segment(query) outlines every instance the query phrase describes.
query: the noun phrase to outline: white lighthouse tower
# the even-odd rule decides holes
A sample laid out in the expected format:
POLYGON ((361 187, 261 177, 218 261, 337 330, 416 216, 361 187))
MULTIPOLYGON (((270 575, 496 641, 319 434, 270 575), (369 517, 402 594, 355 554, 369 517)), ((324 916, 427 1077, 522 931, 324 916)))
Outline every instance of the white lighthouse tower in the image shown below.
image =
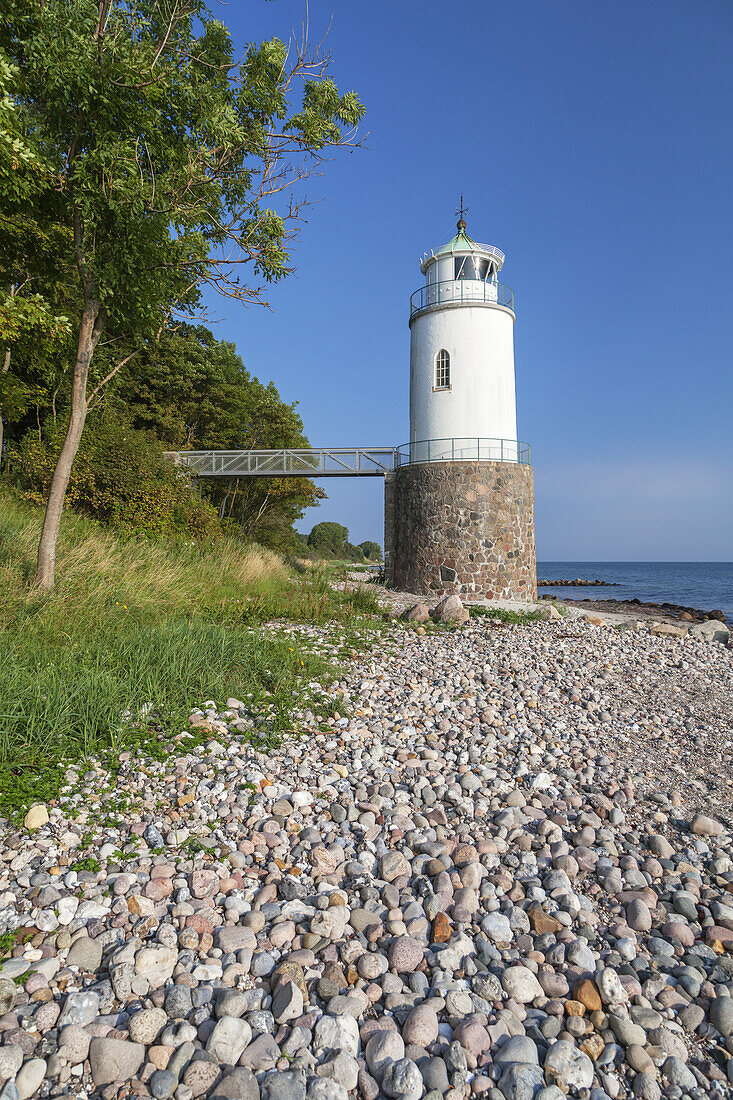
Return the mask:
POLYGON ((412 295, 410 306, 410 456, 412 462, 457 459, 518 461, 513 336, 515 318, 513 292, 497 280, 506 256, 495 246, 475 242, 467 233, 462 207, 455 237, 436 252, 425 253, 419 266, 427 282, 412 295))
POLYGON ((514 293, 497 279, 506 257, 497 247, 476 242, 467 234, 462 203, 456 236, 442 248, 423 257, 420 266, 426 282, 410 300, 410 443, 398 449, 395 469, 385 476, 385 573, 388 581, 402 591, 436 595, 457 594, 468 600, 534 600, 537 594, 534 528, 534 493, 528 446, 517 441, 513 339, 514 293))

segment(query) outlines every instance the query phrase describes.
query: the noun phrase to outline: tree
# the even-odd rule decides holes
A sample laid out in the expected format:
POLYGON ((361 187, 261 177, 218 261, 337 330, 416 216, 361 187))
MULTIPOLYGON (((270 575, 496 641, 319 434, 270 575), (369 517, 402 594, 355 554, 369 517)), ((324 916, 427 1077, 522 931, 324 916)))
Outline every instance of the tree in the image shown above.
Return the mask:
POLYGON ((348 530, 345 526, 329 521, 324 521, 314 526, 308 537, 308 545, 313 549, 319 552, 336 556, 342 553, 348 537, 348 530))
POLYGON ((58 345, 70 331, 67 316, 54 314, 49 303, 38 289, 40 274, 49 275, 49 261, 55 261, 57 234, 53 229, 46 231, 26 213, 20 213, 20 209, 29 205, 46 183, 46 166, 31 141, 23 133, 19 111, 8 91, 18 71, 0 55, 0 190, 13 210, 13 218, 9 217, 5 209, 0 210, 0 363, 0 466, 3 458, 5 418, 22 416, 37 389, 33 380, 14 369, 19 355, 22 363, 24 351, 32 346, 37 361, 42 361, 46 352, 58 345))
MULTIPOLYGON (((36 584, 47 589, 54 583, 56 543, 66 490, 91 399, 135 355, 142 340, 164 329, 174 315, 191 315, 199 305, 204 285, 242 303, 262 301, 262 288, 243 279, 243 266, 249 264, 255 277, 268 283, 291 271, 288 248, 301 216, 302 201, 293 192, 327 148, 349 144, 364 109, 353 91, 341 96, 327 73, 329 59, 301 44, 292 55, 278 39, 250 46, 241 62, 235 62, 229 32, 198 0, 16 0, 5 0, 0 35, 0 48, 13 65, 11 91, 23 134, 33 134, 49 166, 45 185, 33 204, 39 221, 54 220, 70 234, 68 260, 75 268, 79 307, 68 426, 52 478, 38 554, 36 584), (114 358, 101 378, 93 374, 95 355, 104 345, 114 358), (295 104, 295 87, 300 80, 303 94, 295 104), (282 213, 271 207, 282 194, 282 213)), ((0 176, 0 203, 18 209, 18 196, 0 176)))
POLYGON ((24 280, 10 284, 8 292, 0 298, 0 345, 4 350, 0 364, 0 466, 3 458, 4 424, 7 418, 16 419, 24 414, 41 389, 47 389, 33 377, 40 373, 48 382, 48 373, 53 370, 47 358, 51 351, 55 350, 70 330, 66 316, 52 314, 46 301, 40 293, 23 293, 28 283, 24 280), (21 365, 31 352, 37 370, 11 370, 11 366, 21 365))
POLYGON ((313 527, 308 537, 308 544, 310 548, 324 555, 336 557, 345 557, 348 537, 348 530, 345 526, 329 521, 323 521, 313 527))
POLYGON ((365 558, 372 560, 382 560, 382 551, 381 546, 376 542, 371 540, 367 540, 359 544, 358 543, 358 548, 362 553, 365 558))
MULTIPOLYGON (((309 444, 294 405, 283 402, 273 383, 264 385, 249 374, 233 344, 216 340, 205 327, 182 325, 174 332, 165 333, 123 368, 116 395, 131 415, 135 427, 153 430, 169 450, 198 449, 307 448, 309 444)), ((295 549, 294 521, 326 494, 307 478, 203 479, 200 490, 216 507, 223 522, 245 536, 280 550, 295 549)))
POLYGON ((356 546, 347 541, 346 541, 343 548, 342 557, 349 561, 358 562, 363 562, 364 558, 362 553, 358 546, 356 546))

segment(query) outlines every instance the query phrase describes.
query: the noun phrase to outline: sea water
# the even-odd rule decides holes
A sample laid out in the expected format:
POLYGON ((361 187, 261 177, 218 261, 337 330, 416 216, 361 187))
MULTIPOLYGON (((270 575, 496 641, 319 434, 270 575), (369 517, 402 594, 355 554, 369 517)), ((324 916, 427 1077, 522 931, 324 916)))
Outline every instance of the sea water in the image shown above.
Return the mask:
POLYGON ((733 623, 733 562, 556 562, 538 562, 537 571, 538 580, 591 580, 600 579, 606 582, 614 582, 619 587, 539 587, 539 594, 552 594, 560 598, 629 600, 636 597, 644 602, 662 603, 667 602, 706 611, 719 609, 724 612, 728 621, 733 623))

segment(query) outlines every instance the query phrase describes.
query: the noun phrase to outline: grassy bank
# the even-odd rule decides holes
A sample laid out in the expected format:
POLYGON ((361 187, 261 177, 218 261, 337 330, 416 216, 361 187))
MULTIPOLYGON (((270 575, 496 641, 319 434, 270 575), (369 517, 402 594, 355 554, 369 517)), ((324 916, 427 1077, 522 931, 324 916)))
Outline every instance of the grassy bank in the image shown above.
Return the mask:
POLYGON ((72 515, 65 516, 58 550, 57 587, 46 596, 30 589, 42 515, 2 493, 0 501, 0 805, 3 810, 54 797, 64 772, 58 764, 145 744, 152 749, 184 728, 190 707, 212 697, 221 705, 228 696, 251 697, 252 707, 273 703, 276 720, 284 727, 293 704, 307 699, 307 679, 328 677, 328 666, 321 658, 298 645, 257 629, 263 621, 275 618, 319 623, 336 619, 353 624, 375 609, 370 592, 335 593, 318 571, 299 573, 271 552, 225 540, 210 549, 180 544, 120 540, 94 523, 72 515))

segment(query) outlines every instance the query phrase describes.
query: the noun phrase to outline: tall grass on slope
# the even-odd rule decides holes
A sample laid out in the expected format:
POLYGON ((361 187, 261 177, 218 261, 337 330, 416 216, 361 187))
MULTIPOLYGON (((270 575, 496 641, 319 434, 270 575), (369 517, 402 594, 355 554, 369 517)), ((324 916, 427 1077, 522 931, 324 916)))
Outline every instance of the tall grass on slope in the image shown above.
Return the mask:
POLYGON ((0 805, 10 807, 53 797, 63 774, 59 763, 124 748, 146 737, 158 738, 181 732, 190 707, 209 697, 223 703, 229 695, 273 698, 283 721, 296 701, 302 701, 307 678, 328 678, 327 664, 307 650, 249 627, 272 617, 319 621, 356 614, 349 600, 318 577, 292 577, 283 560, 266 550, 225 540, 210 549, 181 544, 121 540, 81 517, 65 515, 58 552, 58 583, 53 592, 44 595, 29 588, 42 516, 5 496, 0 496, 0 805))
POLYGON ((65 513, 57 553, 57 587, 47 598, 27 589, 35 570, 35 558, 42 520, 40 510, 22 507, 7 496, 0 496, 0 616, 43 607, 46 613, 73 608, 82 600, 87 614, 125 604, 140 614, 180 613, 193 614, 211 606, 255 595, 273 595, 286 586, 290 576, 282 559, 261 547, 245 547, 231 540, 224 540, 209 549, 186 543, 120 539, 87 519, 65 513))

